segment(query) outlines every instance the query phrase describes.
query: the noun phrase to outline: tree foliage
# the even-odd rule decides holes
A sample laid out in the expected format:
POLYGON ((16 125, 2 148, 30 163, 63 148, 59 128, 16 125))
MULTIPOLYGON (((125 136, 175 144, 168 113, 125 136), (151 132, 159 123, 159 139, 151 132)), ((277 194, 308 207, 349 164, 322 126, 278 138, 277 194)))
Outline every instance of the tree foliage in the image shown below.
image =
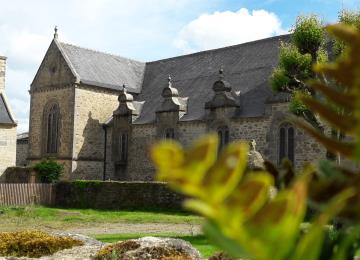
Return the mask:
MULTIPOLYGON (((316 115, 312 112, 307 107, 298 97, 299 92, 303 95, 314 96, 315 92, 308 86, 307 82, 312 79, 316 79, 324 76, 312 71, 312 66, 318 63, 323 63, 328 61, 329 57, 333 59, 340 56, 343 53, 346 46, 345 42, 339 39, 333 39, 325 32, 323 22, 315 15, 299 16, 292 30, 291 39, 289 43, 284 43, 280 46, 279 63, 278 67, 274 69, 270 80, 272 88, 274 92, 285 92, 291 94, 290 112, 305 119, 314 126, 321 128, 322 124, 316 115)), ((352 11, 344 10, 339 13, 338 21, 344 24, 355 28, 360 29, 360 11, 352 11)))

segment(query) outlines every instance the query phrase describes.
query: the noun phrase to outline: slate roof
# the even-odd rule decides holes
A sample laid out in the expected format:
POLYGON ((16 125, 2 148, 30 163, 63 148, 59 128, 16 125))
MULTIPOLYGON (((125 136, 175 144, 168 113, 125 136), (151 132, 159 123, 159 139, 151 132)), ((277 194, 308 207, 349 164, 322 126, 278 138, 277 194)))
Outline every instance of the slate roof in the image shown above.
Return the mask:
POLYGON ((13 119, 10 113, 9 109, 7 105, 4 97, 3 94, 0 93, 0 124, 16 124, 16 123, 13 119))
POLYGON ((173 87, 177 88, 180 97, 189 98, 187 102, 187 113, 179 120, 184 121, 199 120, 203 119, 205 114, 205 103, 213 98, 212 85, 218 78, 218 71, 221 66, 224 70, 225 80, 231 84, 233 91, 240 92, 240 111, 237 117, 256 117, 263 116, 265 111, 265 103, 270 102, 277 102, 285 98, 273 94, 270 87, 269 80, 271 73, 278 63, 280 41, 289 41, 291 35, 283 35, 223 48, 216 49, 145 63, 113 55, 58 42, 62 51, 82 83, 113 89, 120 90, 122 85, 126 83, 128 91, 136 94, 133 99, 140 102, 144 102, 141 113, 134 123, 139 124, 150 123, 155 120, 156 112, 163 101, 162 90, 167 84, 168 75, 172 76, 173 87))
POLYGON ((81 83, 92 85, 113 89, 120 90, 124 83, 128 86, 128 90, 134 93, 139 93, 141 90, 142 81, 145 65, 145 63, 110 54, 105 53, 76 46, 69 44, 58 42, 63 52, 71 63, 71 66, 79 77, 81 83))
POLYGON ((280 41, 289 41, 289 35, 284 35, 218 49, 211 50, 183 56, 146 63, 146 67, 141 94, 136 97, 136 100, 145 101, 141 114, 135 122, 139 124, 149 123, 155 120, 155 112, 162 102, 162 98, 161 94, 162 90, 167 84, 167 78, 170 74, 173 79, 173 87, 177 88, 181 97, 189 97, 188 104, 187 114, 180 119, 181 121, 200 120, 205 116, 205 102, 209 101, 213 96, 213 92, 212 88, 213 84, 218 78, 218 71, 220 67, 224 68, 225 80, 230 83, 234 91, 240 91, 240 110, 239 117, 258 117, 264 115, 266 101, 274 96, 271 90, 269 82, 270 75, 278 63, 279 49, 280 41))

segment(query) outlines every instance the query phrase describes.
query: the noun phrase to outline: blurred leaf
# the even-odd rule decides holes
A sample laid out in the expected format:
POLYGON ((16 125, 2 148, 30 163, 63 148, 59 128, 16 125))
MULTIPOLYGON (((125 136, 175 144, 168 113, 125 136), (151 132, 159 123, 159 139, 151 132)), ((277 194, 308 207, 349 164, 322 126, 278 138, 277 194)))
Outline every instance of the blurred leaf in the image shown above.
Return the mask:
POLYGON ((320 254, 321 247, 324 239, 324 225, 328 223, 330 219, 336 215, 345 205, 347 200, 353 196, 354 196, 354 190, 348 189, 339 194, 331 200, 330 204, 326 208, 320 215, 312 224, 309 231, 304 236, 300 241, 291 259, 297 260, 301 260, 305 259, 310 260, 316 260, 320 254))
POLYGON ((221 248, 225 250, 227 252, 234 257, 238 257, 249 258, 249 256, 244 249, 240 246, 238 242, 229 238, 229 237, 224 235, 221 230, 215 223, 211 222, 206 222, 203 227, 204 232, 210 239, 212 241, 221 248))
POLYGON ((218 201, 223 201, 228 195, 232 193, 240 181, 242 177, 247 166, 248 148, 248 144, 234 142, 226 146, 224 150, 221 154, 219 159, 214 165, 208 172, 205 177, 203 181, 203 185, 206 186, 209 192, 207 196, 215 202, 218 201))

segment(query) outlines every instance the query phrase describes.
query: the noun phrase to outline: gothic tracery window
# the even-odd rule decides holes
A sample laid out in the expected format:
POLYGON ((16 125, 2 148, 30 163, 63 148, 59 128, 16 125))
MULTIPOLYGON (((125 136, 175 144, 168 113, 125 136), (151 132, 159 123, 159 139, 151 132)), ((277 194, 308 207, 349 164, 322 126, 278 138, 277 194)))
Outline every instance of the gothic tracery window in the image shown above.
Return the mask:
POLYGON ((294 141, 295 131, 293 126, 287 123, 280 125, 279 134, 279 164, 284 158, 288 158, 293 164, 294 162, 294 155, 295 157, 294 150, 294 141))
POLYGON ((217 130, 219 141, 219 151, 221 151, 229 142, 229 130, 227 126, 222 126, 217 129, 217 130))
POLYGON ((60 114, 59 107, 57 104, 53 104, 48 111, 46 118, 47 137, 46 146, 46 152, 49 153, 53 154, 58 152, 58 145, 59 125, 59 118, 60 114))

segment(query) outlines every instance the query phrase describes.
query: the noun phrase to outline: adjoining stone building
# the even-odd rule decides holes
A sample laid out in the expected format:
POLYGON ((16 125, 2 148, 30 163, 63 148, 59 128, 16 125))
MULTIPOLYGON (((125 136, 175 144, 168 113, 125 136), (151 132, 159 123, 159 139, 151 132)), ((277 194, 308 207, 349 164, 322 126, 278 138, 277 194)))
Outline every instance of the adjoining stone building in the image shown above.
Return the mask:
POLYGON ((31 85, 30 93, 31 97, 30 117, 29 150, 28 158, 33 164, 45 157, 53 157, 65 165, 66 172, 64 178, 75 179, 153 180, 155 170, 148 155, 149 147, 159 139, 172 138, 187 146, 204 134, 211 132, 217 132, 221 140, 221 146, 235 140, 256 140, 258 150, 265 158, 277 163, 284 157, 289 157, 298 169, 306 162, 325 157, 325 150, 318 143, 287 121, 288 111, 288 95, 273 95, 269 85, 269 78, 278 61, 280 41, 289 41, 289 36, 280 36, 223 48, 207 51, 151 62, 141 62, 60 42, 56 33, 31 85))
POLYGON ((16 154, 16 134, 17 124, 13 115, 5 94, 5 85, 6 63, 6 57, 0 56, 0 175, 3 174, 7 167, 15 166, 16 154))
POLYGON ((28 153, 28 132, 26 132, 17 135, 16 148, 16 166, 21 166, 23 167, 28 165, 28 159, 27 161, 28 153))

